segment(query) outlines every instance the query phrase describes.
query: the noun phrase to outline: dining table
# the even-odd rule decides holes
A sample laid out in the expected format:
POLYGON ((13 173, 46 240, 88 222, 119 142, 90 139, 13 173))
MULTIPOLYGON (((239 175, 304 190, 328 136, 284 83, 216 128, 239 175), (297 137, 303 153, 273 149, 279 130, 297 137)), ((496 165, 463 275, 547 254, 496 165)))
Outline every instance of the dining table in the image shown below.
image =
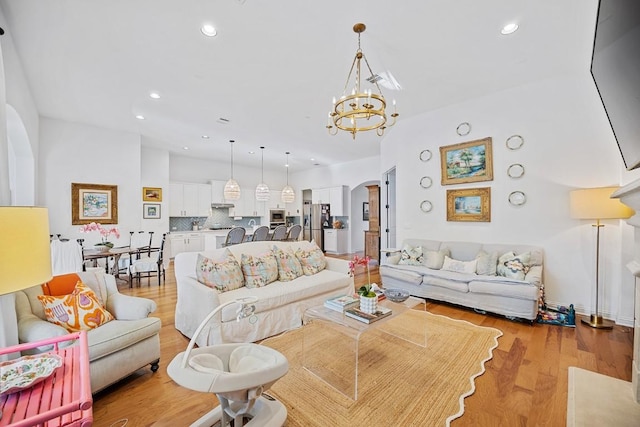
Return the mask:
MULTIPOLYGON (((120 247, 116 248, 112 248, 106 251, 95 249, 83 249, 83 261, 96 261, 99 259, 105 259, 105 272, 119 278, 119 259, 125 254, 137 253, 139 249, 135 249, 128 247, 120 247), (113 257, 113 263, 110 269, 108 259, 113 257)), ((83 271, 85 267, 83 263, 83 271)))

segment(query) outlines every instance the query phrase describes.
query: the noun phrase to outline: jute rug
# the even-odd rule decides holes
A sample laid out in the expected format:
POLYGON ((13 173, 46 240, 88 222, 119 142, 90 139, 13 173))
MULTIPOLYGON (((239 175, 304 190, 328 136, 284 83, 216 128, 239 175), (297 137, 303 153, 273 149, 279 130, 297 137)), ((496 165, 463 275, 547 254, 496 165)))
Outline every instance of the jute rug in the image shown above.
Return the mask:
MULTIPOLYGON (((427 324, 427 347, 423 348, 375 329, 364 334, 360 337, 358 401, 351 400, 302 367, 302 337, 318 337, 322 334, 328 339, 336 334, 334 330, 314 323, 266 340, 261 343, 277 350, 286 356, 290 365, 290 371, 270 389, 269 393, 285 404, 288 414, 286 427, 301 426, 438 426, 447 425, 464 413, 464 398, 475 391, 474 379, 483 373, 485 362, 492 358, 492 353, 502 332, 496 329, 483 327, 418 310, 410 310, 393 320, 409 328, 413 324, 427 324), (312 332, 302 328, 316 328, 312 332)), ((344 357, 345 378, 353 374, 353 360, 344 357)), ((335 356, 338 360, 345 353, 336 348, 335 356)))

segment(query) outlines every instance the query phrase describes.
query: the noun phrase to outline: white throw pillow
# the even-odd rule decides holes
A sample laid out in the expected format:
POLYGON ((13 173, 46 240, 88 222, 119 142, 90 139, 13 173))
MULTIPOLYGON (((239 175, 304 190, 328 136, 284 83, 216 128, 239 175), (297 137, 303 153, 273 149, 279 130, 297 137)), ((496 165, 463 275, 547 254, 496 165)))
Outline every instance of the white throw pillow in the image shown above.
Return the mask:
POLYGON ((497 275, 519 280, 524 280, 525 277, 530 267, 530 253, 528 252, 522 254, 516 255, 512 251, 504 254, 499 258, 497 268, 497 275))
POLYGON ((495 276, 497 272, 498 252, 493 250, 492 254, 482 250, 477 254, 476 259, 477 261, 476 274, 481 275, 486 275, 495 276))
POLYGON ((429 268, 438 270, 442 268, 445 258, 445 256, 450 256, 450 251, 447 247, 438 251, 426 251, 425 256, 425 265, 429 268))
POLYGON ((397 264, 404 265, 423 265, 423 250, 421 246, 413 247, 408 245, 404 245, 401 252, 401 258, 397 264))
POLYGON ((447 256, 445 256, 443 265, 442 270, 455 272, 467 274, 475 274, 476 271, 477 261, 476 259, 469 261, 463 261, 455 260, 447 256))

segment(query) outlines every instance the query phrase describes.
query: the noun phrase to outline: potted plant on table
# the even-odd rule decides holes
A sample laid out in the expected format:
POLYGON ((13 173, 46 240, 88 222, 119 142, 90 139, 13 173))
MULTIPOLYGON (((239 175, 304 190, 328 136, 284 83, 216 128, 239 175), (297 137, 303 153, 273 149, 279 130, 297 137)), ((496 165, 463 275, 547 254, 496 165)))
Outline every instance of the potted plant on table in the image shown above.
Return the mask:
POLYGON ((359 265, 365 266, 367 273, 367 282, 356 291, 360 297, 360 310, 372 314, 377 311, 378 296, 376 294, 373 289, 374 284, 371 283, 369 265, 370 259, 369 255, 363 258, 355 255, 353 259, 349 262, 350 276, 354 276, 356 267, 359 265))
POLYGON ((80 232, 85 233, 93 231, 98 231, 101 236, 101 242, 95 244, 96 249, 103 252, 109 251, 114 245, 113 243, 108 241, 108 237, 112 234, 117 238, 121 237, 117 227, 105 228, 100 223, 91 222, 80 227, 80 232))

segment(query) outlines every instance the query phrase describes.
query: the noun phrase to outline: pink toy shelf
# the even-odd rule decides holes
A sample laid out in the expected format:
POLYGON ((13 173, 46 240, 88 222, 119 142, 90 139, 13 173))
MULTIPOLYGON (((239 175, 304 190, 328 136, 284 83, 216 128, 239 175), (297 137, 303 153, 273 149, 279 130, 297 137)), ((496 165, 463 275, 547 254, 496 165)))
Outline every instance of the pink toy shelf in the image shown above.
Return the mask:
POLYGON ((88 346, 86 332, 82 331, 62 336, 0 349, 0 355, 13 353, 53 344, 54 348, 49 353, 59 355, 62 359, 62 366, 58 367, 49 377, 23 390, 0 395, 0 426, 25 427, 38 426, 47 427, 60 426, 89 427, 93 425, 92 405, 88 353, 88 346), (77 341, 75 344, 61 349, 58 344, 67 341, 77 341))

